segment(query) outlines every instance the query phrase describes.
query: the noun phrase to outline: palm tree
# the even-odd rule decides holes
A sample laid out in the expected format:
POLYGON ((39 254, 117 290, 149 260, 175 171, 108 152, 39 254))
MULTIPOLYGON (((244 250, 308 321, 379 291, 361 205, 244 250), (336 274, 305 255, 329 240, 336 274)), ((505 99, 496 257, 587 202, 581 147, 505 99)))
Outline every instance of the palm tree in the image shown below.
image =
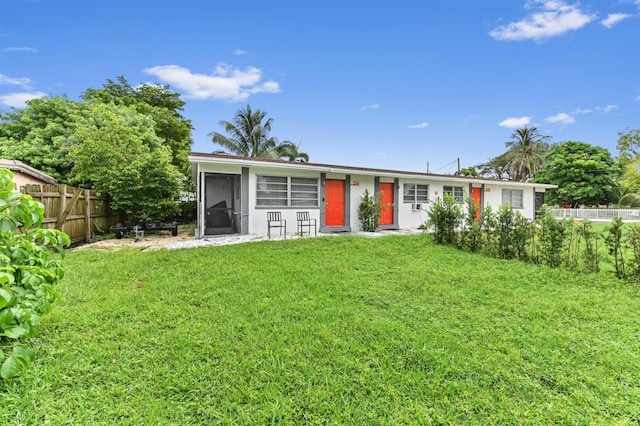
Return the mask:
POLYGON ((504 154, 508 160, 509 170, 512 179, 524 182, 535 175, 536 171, 543 165, 545 156, 552 146, 547 142, 551 137, 540 135, 536 127, 525 127, 517 130, 511 136, 511 140, 505 143, 506 147, 510 149, 504 154))
POLYGON ((285 141, 280 144, 279 149, 279 157, 290 161, 309 162, 309 157, 307 153, 301 152, 299 150, 299 144, 297 145, 289 141, 285 141))
POLYGON ((224 121, 219 122, 230 136, 228 137, 216 132, 209 133, 213 142, 223 147, 226 151, 218 151, 214 153, 226 153, 238 156, 278 159, 285 157, 293 161, 299 158, 308 160, 308 154, 298 152, 298 146, 288 141, 280 143, 278 139, 269 135, 273 119, 269 118, 262 123, 268 113, 259 109, 254 112, 248 104, 246 108, 238 110, 232 122, 224 121))

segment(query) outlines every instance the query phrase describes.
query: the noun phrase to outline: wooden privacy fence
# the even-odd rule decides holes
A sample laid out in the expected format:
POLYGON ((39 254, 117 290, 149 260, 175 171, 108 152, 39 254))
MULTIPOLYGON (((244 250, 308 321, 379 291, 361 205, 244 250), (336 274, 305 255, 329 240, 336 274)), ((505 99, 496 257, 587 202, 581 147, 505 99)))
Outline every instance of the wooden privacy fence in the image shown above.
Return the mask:
POLYGON ((96 191, 76 188, 61 184, 46 184, 40 185, 29 184, 21 187, 21 192, 32 196, 34 200, 41 202, 45 208, 45 218, 43 222, 43 228, 55 228, 68 234, 72 243, 85 242, 90 242, 92 235, 98 230, 106 231, 117 222, 118 218, 111 210, 106 198, 97 196, 96 191))

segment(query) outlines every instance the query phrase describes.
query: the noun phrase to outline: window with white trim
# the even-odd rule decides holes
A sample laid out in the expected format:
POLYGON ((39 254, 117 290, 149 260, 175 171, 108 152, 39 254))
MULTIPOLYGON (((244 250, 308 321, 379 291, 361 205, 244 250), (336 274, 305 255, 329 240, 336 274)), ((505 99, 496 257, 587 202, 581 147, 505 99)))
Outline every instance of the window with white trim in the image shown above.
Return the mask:
POLYGON ((256 205, 259 207, 317 207, 319 197, 318 178, 308 178, 277 176, 257 176, 257 182, 256 205))
POLYGON ((427 185, 408 183, 403 184, 403 202, 415 204, 420 203, 424 203, 428 202, 428 194, 429 186, 427 185))
POLYGON ((447 194, 451 195, 454 199, 456 203, 463 203, 464 199, 464 191, 462 186, 443 186, 443 196, 447 194))
POLYGON ((502 204, 505 205, 508 203, 515 209, 523 209, 523 190, 511 189, 502 189, 502 204))

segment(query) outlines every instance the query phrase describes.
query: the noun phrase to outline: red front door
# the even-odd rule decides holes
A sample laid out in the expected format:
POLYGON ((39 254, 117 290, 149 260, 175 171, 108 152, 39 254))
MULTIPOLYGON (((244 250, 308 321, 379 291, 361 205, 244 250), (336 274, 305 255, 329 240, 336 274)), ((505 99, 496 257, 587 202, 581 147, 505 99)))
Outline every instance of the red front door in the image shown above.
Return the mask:
POLYGON ((331 180, 327 179, 325 185, 326 192, 325 195, 326 219, 326 226, 344 226, 344 208, 345 186, 345 181, 341 180, 331 180))
POLYGON ((380 225, 393 225, 393 205, 392 207, 393 199, 393 183, 379 183, 380 197, 380 201, 382 205, 381 215, 380 220, 380 225))
POLYGON ((481 214, 481 188, 472 187, 472 201, 477 208, 476 216, 475 216, 474 220, 476 221, 480 220, 481 214))

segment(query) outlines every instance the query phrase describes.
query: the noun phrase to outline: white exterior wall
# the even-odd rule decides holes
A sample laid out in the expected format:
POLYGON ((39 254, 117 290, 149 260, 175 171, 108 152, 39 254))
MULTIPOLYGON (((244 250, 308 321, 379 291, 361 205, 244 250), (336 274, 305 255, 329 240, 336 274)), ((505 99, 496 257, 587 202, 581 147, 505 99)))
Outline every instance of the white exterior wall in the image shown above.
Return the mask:
MULTIPOLYGON (((495 185, 485 185, 484 198, 484 203, 485 205, 489 204, 495 213, 503 204, 502 195, 502 189, 519 189, 523 190, 523 209, 514 209, 515 212, 519 212, 526 217, 530 219, 533 219, 535 215, 535 205, 534 207, 535 196, 533 187, 519 187, 500 185, 495 185)), ((539 192, 543 192, 545 190, 540 189, 539 192)))
MULTIPOLYGON (((444 186, 461 186, 466 196, 470 196, 470 186, 482 189, 483 207, 490 205, 495 213, 503 203, 502 189, 514 189, 523 191, 523 209, 516 209, 529 219, 533 219, 535 214, 535 192, 544 192, 545 186, 512 182, 498 182, 490 180, 468 178, 424 175, 410 176, 406 173, 380 170, 341 170, 339 165, 335 167, 284 162, 280 163, 253 161, 246 159, 236 161, 227 159, 192 161, 193 176, 199 180, 199 199, 203 201, 205 192, 201 185, 204 173, 242 176, 243 167, 248 169, 248 188, 240 188, 244 198, 248 193, 248 199, 242 201, 245 216, 248 220, 243 232, 256 235, 267 235, 267 211, 280 211, 283 219, 287 221, 287 234, 295 234, 297 230, 296 211, 309 211, 311 218, 316 219, 318 232, 322 228, 321 214, 324 201, 321 177, 324 173, 326 179, 349 180, 345 187, 348 194, 348 222, 344 225, 354 231, 359 231, 361 227, 358 217, 358 211, 365 189, 375 196, 376 177, 380 183, 398 183, 394 187, 395 205, 391 208, 395 210, 394 224, 400 229, 416 229, 428 220, 428 211, 437 198, 442 198, 444 186), (314 178, 319 181, 319 205, 315 207, 256 207, 257 176, 280 176, 314 178), (405 203, 403 197, 404 183, 409 183, 429 186, 429 201, 422 204, 422 211, 412 211, 412 203, 405 203)), ((204 235, 203 221, 205 205, 202 201, 198 207, 200 236, 204 235)), ((279 233, 279 229, 274 229, 275 234, 279 233)), ((466 202, 462 207, 466 209, 466 202)))
POLYGON ((419 179, 399 179, 398 198, 398 224, 401 229, 409 229, 414 230, 420 227, 428 218, 428 210, 430 206, 430 203, 422 203, 422 210, 418 211, 412 211, 412 203, 405 203, 403 199, 404 185, 406 183, 410 184, 429 185, 429 200, 431 201, 435 199, 433 196, 433 190, 434 182, 427 181, 419 179))
MULTIPOLYGON (((361 230, 361 224, 358 217, 359 209, 365 190, 368 190, 370 195, 374 195, 375 183, 375 178, 372 176, 352 175, 350 185, 350 214, 352 231, 356 232, 361 230)), ((346 175, 342 176, 346 178, 346 175)))
MULTIPOLYGON (((280 170, 272 168, 251 167, 249 173, 249 234, 267 235, 267 212, 272 211, 280 211, 283 220, 286 220, 287 230, 287 234, 295 234, 297 230, 297 225, 296 212, 301 211, 309 211, 311 219, 315 218, 319 229, 320 225, 320 207, 256 207, 257 181, 257 176, 285 176, 307 178, 316 178, 320 181, 320 173, 315 171, 293 170, 280 170)), ((272 232, 279 235, 280 229, 272 229, 272 232)))

